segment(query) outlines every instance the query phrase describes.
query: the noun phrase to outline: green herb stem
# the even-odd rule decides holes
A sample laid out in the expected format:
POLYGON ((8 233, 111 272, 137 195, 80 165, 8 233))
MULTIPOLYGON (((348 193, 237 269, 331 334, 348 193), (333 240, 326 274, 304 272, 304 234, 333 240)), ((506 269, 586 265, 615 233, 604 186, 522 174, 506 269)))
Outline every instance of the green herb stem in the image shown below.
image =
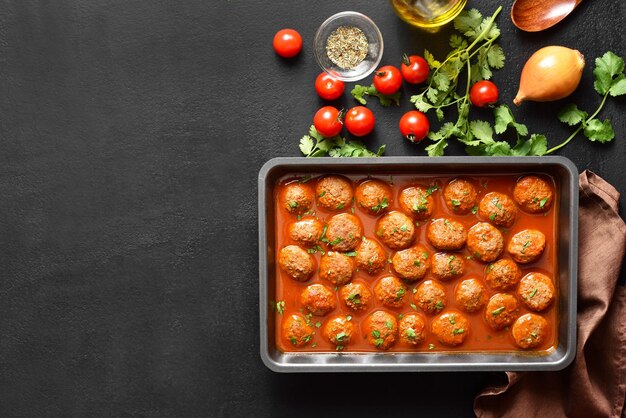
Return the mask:
POLYGON ((486 34, 490 31, 495 20, 498 15, 502 9, 504 7, 500 6, 499 6, 493 14, 489 20, 488 23, 483 30, 479 35, 466 49, 468 51, 472 49, 475 45, 483 39, 486 34))

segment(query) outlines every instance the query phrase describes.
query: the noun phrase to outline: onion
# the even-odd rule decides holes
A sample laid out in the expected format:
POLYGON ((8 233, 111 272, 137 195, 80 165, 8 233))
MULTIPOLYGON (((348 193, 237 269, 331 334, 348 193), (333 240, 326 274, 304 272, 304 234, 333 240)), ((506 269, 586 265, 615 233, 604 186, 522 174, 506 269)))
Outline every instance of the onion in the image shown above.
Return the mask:
POLYGON ((549 46, 536 51, 526 62, 521 73, 519 90, 513 102, 518 106, 525 100, 541 102, 561 99, 571 94, 577 87, 581 79, 583 69, 585 64, 584 57, 579 51, 560 46, 549 46))

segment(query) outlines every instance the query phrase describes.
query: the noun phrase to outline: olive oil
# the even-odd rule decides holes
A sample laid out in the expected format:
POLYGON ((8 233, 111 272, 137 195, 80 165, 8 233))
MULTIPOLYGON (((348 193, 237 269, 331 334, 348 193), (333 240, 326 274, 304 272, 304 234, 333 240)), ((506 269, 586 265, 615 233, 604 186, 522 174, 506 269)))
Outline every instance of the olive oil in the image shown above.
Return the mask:
POLYGON ((443 25, 455 18, 462 10, 465 6, 468 0, 390 0, 391 5, 398 16, 406 22, 414 26, 428 31, 435 32, 443 25))

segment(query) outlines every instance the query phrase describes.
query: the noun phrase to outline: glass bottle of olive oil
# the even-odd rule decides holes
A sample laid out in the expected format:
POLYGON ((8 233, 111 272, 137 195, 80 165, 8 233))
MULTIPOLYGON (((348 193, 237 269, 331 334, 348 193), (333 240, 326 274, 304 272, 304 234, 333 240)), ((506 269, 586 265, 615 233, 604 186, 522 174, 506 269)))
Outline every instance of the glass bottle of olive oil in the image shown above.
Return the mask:
POLYGON ((468 0, 390 0, 391 5, 398 16, 406 22, 416 27, 432 32, 436 32, 441 26, 455 18, 462 10, 465 6, 468 0))

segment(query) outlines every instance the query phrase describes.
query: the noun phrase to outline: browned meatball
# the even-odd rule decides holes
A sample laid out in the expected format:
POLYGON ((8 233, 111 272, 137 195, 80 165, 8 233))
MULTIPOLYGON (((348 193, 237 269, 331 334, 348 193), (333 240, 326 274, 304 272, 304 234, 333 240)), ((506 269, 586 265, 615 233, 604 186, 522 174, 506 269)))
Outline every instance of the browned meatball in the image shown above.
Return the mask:
POLYGON ((490 287, 495 290, 508 290, 516 286, 522 276, 522 271, 514 261, 507 259, 501 259, 486 266, 486 271, 485 280, 490 287))
POLYGON ((444 199, 448 208, 455 213, 462 214, 468 213, 476 205, 477 193, 473 184, 466 180, 462 179, 454 179, 444 188, 444 199))
POLYGON ((497 259, 502 253, 504 246, 503 236, 499 230, 491 225, 483 222, 484 223, 478 223, 471 227, 468 233, 467 244, 468 249, 471 255, 477 259, 484 262, 491 262, 497 259))
POLYGON ((358 184, 355 192, 355 196, 358 207, 359 207, 368 213, 375 215, 385 212, 391 203, 391 188, 387 183, 380 180, 365 180, 358 184))
POLYGON ((455 293, 455 302, 459 308, 469 313, 477 312, 485 306, 488 297, 484 287, 480 281, 474 278, 473 278, 462 281, 457 287, 455 293))
POLYGON ((391 249, 403 249, 409 247, 415 239, 415 227, 411 219, 401 212, 394 211, 382 216, 378 221, 377 234, 384 243, 391 249))
POLYGON ((314 200, 314 195, 311 186, 297 182, 287 184, 283 189, 280 198, 280 204, 287 212, 295 214, 301 214, 307 212, 312 208, 314 200))
POLYGON ((462 314, 457 312, 449 312, 441 315, 434 319, 431 326, 432 333, 436 335, 440 343, 449 346, 457 346, 463 343, 470 331, 470 324, 466 317, 462 314))
POLYGON ((352 183, 346 178, 342 176, 332 175, 324 177, 318 181, 316 188, 317 203, 322 207, 331 210, 339 210, 350 207, 353 197, 353 192, 352 183))
POLYGON ((346 305, 348 307, 355 311, 361 311, 369 308, 371 299, 371 293, 367 286, 361 283, 348 283, 339 290, 339 297, 346 305))
POLYGON ((496 226, 510 227, 515 221, 517 213, 517 209, 514 203, 507 195, 496 192, 489 192, 481 200, 479 204, 479 214, 483 219, 488 220, 496 226))
POLYGON ((353 258, 338 252, 329 251, 325 254, 321 256, 320 263, 320 270, 319 274, 320 278, 327 280, 335 285, 343 285, 351 280, 355 268, 353 258))
POLYGON ((387 254, 380 244, 376 241, 363 236, 361 241, 356 250, 357 254, 355 258, 356 264, 358 268, 365 271, 370 274, 374 274, 384 269, 388 263, 387 258, 387 254))
POLYGON ((520 284, 518 288, 517 293, 523 304, 533 311, 543 311, 553 302, 555 295, 555 288, 551 279, 547 276, 541 273, 529 273, 521 279, 520 284))
POLYGON ((296 245, 288 245, 280 250, 278 258, 279 267, 287 274, 294 279, 298 281, 307 281, 315 271, 315 263, 314 259, 307 251, 296 245))
POLYGON ((384 305, 390 307, 400 307, 404 305, 406 292, 406 286, 403 285, 400 280, 392 276, 388 276, 380 279, 374 287, 374 292, 378 300, 384 305))
POLYGON ((514 235, 508 243, 507 250, 513 259, 519 263, 530 263, 538 259, 542 254, 545 248, 546 240, 544 234, 538 230, 526 229, 514 235))
POLYGON ((351 251, 355 249, 360 242, 363 230, 360 220, 355 215, 347 213, 342 213, 333 216, 328 222, 328 226, 325 237, 328 241, 329 246, 336 251, 351 251))
POLYGON ((440 250, 459 250, 465 245, 467 237, 467 232, 464 226, 459 222, 445 218, 440 218, 434 220, 428 224, 427 231, 427 239, 434 247, 440 250))
POLYGON ((291 239, 295 241, 300 245, 309 246, 315 245, 321 237, 323 230, 323 223, 314 217, 306 217, 290 224, 288 228, 288 232, 291 239))
POLYGON ((302 292, 300 296, 300 302, 311 314, 318 316, 323 316, 336 308, 336 298, 334 292, 323 285, 319 284, 313 284, 306 287, 302 292))
POLYGON ((425 320, 421 315, 414 313, 409 313, 403 315, 399 322, 399 338, 401 342, 412 346, 416 346, 425 340, 425 320))
POLYGON ((430 218, 433 212, 434 206, 434 200, 432 196, 432 190, 421 186, 416 186, 412 187, 407 187, 400 192, 399 199, 399 204, 402 211, 410 215, 417 220, 424 220, 430 218))
POLYGON ((398 333, 398 327, 396 319, 394 316, 387 312, 378 310, 372 313, 363 321, 362 328, 363 333, 367 336, 367 341, 373 346, 381 350, 387 350, 395 343, 398 333))
POLYGON ((345 316, 334 316, 328 320, 324 326, 323 331, 324 336, 333 344, 335 344, 338 351, 342 350, 345 346, 349 344, 353 337, 355 331, 353 322, 345 316))
POLYGON ((484 316, 485 320, 490 327, 495 330, 499 330, 511 325, 517 316, 518 310, 518 303, 516 298, 510 294, 502 293, 497 293, 491 297, 487 305, 484 316))
POLYGON ((392 259, 392 265, 395 272, 404 280, 413 281, 423 279, 430 265, 429 253, 424 246, 418 244, 418 245, 395 253, 392 259))
POLYGON ((514 199, 520 207, 527 212, 534 213, 539 213, 548 211, 552 204, 553 200, 553 194, 552 187, 544 180, 536 176, 530 175, 521 179, 516 183, 513 194, 514 199))
POLYGON ((312 339, 314 332, 312 326, 308 324, 303 315, 299 314, 294 314, 284 317, 282 325, 282 335, 284 340, 295 347, 300 347, 308 343, 312 339))
POLYGON ((513 325, 512 330, 512 335, 516 344, 522 349, 535 348, 541 346, 547 339, 549 332, 549 326, 547 321, 542 316, 529 313, 518 318, 513 325))
POLYGON ((457 278, 463 275, 465 264, 461 256, 448 253, 436 253, 433 257, 431 268, 431 273, 439 280, 445 281, 457 278))
POLYGON ((429 314, 434 314, 443 310, 446 305, 446 292, 444 287, 440 284, 431 280, 427 280, 420 284, 416 289, 413 297, 416 305, 425 312, 429 314))

